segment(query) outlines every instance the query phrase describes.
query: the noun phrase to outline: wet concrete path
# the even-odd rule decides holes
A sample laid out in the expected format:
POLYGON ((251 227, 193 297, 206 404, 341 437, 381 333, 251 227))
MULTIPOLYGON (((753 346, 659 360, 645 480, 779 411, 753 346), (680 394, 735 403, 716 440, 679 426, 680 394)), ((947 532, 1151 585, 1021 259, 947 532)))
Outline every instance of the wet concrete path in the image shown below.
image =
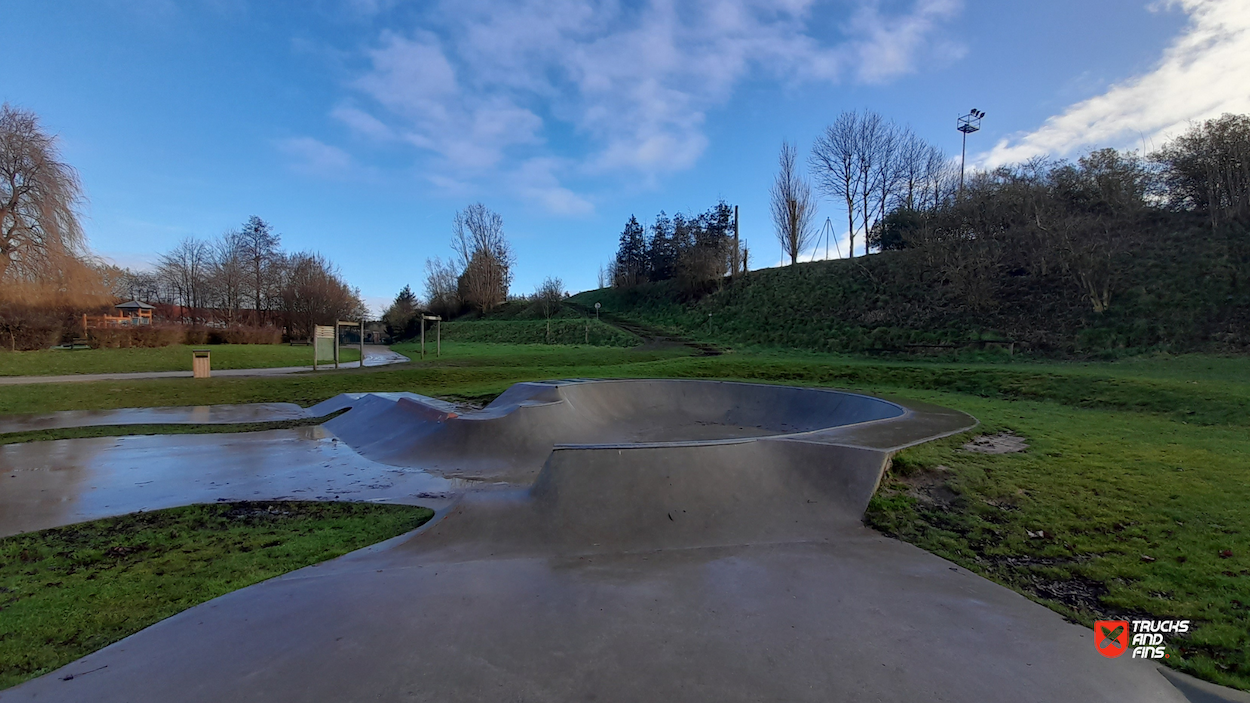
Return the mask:
POLYGON ((107 410, 67 411, 37 414, 0 416, 0 433, 7 433, 83 427, 152 424, 228 424, 268 422, 305 419, 310 416, 307 410, 293 403, 257 403, 233 405, 190 406, 144 408, 127 408, 107 410))
POLYGON ((464 484, 410 468, 388 466, 365 459, 318 426, 286 430, 218 435, 167 435, 60 440, 0 446, 0 536, 134 512, 198 503, 244 500, 349 500, 380 501, 439 507, 464 484))

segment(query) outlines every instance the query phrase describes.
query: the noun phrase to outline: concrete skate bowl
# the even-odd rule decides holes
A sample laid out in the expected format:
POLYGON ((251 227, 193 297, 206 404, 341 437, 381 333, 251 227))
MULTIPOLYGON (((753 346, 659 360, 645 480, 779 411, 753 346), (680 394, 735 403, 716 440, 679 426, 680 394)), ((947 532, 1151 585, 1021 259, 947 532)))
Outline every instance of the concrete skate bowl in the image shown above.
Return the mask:
MULTIPOLYGON (((521 539, 547 545, 601 545, 649 547, 788 539, 859 522, 892 453, 901 448, 972 428, 976 419, 945 408, 822 389, 699 380, 572 380, 516 384, 485 408, 461 414, 451 405, 416 396, 353 399, 352 410, 325 425, 337 436, 369 459, 468 480, 495 491, 471 491, 432 532, 453 531, 455 539, 494 544, 521 539)), ((422 543, 439 542, 433 534, 422 543)))

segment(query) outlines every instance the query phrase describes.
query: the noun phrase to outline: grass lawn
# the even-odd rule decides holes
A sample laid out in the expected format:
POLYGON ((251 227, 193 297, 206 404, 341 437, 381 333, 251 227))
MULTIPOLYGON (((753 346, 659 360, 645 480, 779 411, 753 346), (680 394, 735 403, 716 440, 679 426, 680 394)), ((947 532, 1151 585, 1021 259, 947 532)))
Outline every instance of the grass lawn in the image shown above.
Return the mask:
POLYGON ((738 352, 712 357, 691 356, 688 351, 535 345, 490 345, 446 342, 443 356, 400 366, 293 377, 192 380, 175 379, 6 388, 0 395, 0 414, 70 409, 287 400, 307 405, 345 391, 402 390, 458 399, 488 400, 516 381, 561 378, 664 377, 715 378, 847 388, 932 402, 969 412, 983 421, 977 433, 1013 432, 1027 439, 1030 449, 1019 454, 982 455, 960 449, 968 436, 947 439, 901 453, 869 511, 868 523, 1015 589, 1084 624, 1100 616, 1182 617, 1196 621, 1189 637, 1173 639, 1168 665, 1219 683, 1250 689, 1250 359, 1200 356, 1138 358, 1106 363, 1042 363, 1017 360, 963 364, 771 351, 738 352))
POLYGON ((487 320, 443 323, 442 333, 444 341, 453 341, 516 344, 587 344, 593 346, 631 347, 642 343, 642 339, 607 323, 592 319, 557 318, 549 321, 545 320, 487 320))
POLYGON ((228 592, 392 537, 418 527, 434 514, 430 510, 406 506, 348 503, 276 502, 199 505, 105 519, 0 539, 0 690, 55 669, 185 609, 228 592))
MULTIPOLYGON (((143 372, 150 371, 189 371, 191 367, 192 349, 207 349, 211 351, 211 364, 214 369, 268 368, 294 366, 312 366, 312 346, 270 345, 233 345, 223 344, 194 346, 181 345, 153 348, 46 350, 20 352, 0 351, 0 376, 49 375, 143 372)), ((340 360, 354 362, 359 360, 359 350, 355 348, 341 348, 340 360)))

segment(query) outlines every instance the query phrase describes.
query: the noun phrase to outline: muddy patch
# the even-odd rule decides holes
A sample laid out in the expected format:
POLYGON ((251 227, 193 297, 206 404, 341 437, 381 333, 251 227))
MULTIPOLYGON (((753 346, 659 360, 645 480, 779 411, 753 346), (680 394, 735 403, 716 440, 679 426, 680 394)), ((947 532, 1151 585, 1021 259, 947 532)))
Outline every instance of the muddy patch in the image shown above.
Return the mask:
POLYGON ((1002 454, 1024 452, 1029 446, 1024 438, 1009 432, 1003 432, 992 435, 982 435, 963 445, 963 450, 971 452, 990 454, 1002 454))
POLYGON ((949 509, 961 496, 946 483, 954 474, 953 470, 943 464, 935 467, 909 471, 905 474, 894 473, 894 489, 916 499, 920 505, 928 508, 949 509))

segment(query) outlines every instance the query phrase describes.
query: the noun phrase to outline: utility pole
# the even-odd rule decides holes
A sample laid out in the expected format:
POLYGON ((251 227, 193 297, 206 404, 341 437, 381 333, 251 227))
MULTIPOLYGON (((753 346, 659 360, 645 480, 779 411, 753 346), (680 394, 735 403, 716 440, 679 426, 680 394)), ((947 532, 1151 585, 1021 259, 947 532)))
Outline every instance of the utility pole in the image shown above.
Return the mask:
POLYGON ((739 268, 740 249, 739 214, 739 205, 734 205, 734 247, 732 259, 731 281, 737 275, 739 268))
POLYGON ((987 114, 974 108, 968 114, 958 118, 957 124, 957 128, 962 134, 961 165, 959 192, 961 197, 964 187, 964 180, 966 157, 966 140, 968 135, 979 130, 982 118, 987 114))

